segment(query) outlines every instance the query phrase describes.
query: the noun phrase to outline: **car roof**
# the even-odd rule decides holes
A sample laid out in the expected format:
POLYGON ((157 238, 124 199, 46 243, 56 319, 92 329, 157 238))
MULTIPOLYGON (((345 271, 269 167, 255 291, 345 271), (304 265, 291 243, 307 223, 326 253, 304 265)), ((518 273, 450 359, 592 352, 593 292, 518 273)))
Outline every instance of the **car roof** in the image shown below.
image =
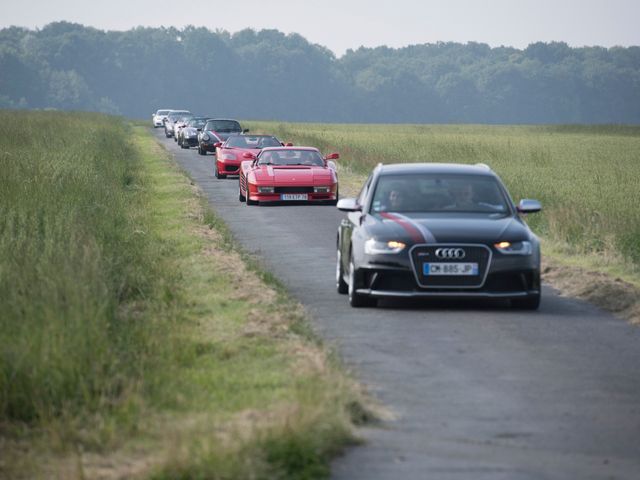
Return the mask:
POLYGON ((231 121, 238 122, 239 124, 238 120, 234 119, 222 118, 209 118, 208 121, 231 121))
POLYGON ((381 164, 378 166, 380 175, 399 174, 416 174, 421 173, 444 174, 451 174, 493 176, 497 176, 489 167, 483 164, 478 164, 472 165, 466 164, 444 163, 403 163, 401 164, 381 164))

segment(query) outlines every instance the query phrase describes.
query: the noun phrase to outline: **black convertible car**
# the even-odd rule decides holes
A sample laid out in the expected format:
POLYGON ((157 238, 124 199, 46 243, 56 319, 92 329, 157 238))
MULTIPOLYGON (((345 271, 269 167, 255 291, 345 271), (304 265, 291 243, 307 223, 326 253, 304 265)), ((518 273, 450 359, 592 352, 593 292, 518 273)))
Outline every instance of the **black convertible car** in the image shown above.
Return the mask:
POLYGON ((509 299, 515 308, 537 309, 540 302, 540 256, 539 241, 521 218, 521 214, 541 211, 540 203, 534 200, 522 200, 516 208, 499 177, 487 165, 429 164, 378 165, 371 174, 358 197, 339 200, 336 208, 349 213, 338 229, 336 274, 338 293, 349 294, 350 304, 355 307, 376 305, 377 299, 386 297, 495 298, 509 299))
POLYGON ((249 132, 248 128, 243 130, 238 121, 231 119, 209 119, 198 136, 198 153, 205 156, 208 151, 216 153, 215 143, 224 142, 232 135, 249 132))

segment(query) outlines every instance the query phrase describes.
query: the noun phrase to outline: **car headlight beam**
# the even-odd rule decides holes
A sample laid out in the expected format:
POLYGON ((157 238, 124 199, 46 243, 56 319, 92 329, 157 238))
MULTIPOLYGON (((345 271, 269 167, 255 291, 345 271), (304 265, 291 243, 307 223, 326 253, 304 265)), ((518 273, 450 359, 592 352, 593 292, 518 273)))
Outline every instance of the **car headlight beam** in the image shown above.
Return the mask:
POLYGON ((387 241, 379 241, 373 238, 371 238, 366 241, 364 245, 364 249, 365 253, 369 255, 386 254, 396 254, 401 252, 406 246, 406 244, 402 242, 393 240, 387 241))
POLYGON ((512 242, 506 241, 502 241, 495 244, 494 243, 494 247, 500 252, 504 254, 511 255, 532 255, 532 246, 531 242, 527 241, 512 242))

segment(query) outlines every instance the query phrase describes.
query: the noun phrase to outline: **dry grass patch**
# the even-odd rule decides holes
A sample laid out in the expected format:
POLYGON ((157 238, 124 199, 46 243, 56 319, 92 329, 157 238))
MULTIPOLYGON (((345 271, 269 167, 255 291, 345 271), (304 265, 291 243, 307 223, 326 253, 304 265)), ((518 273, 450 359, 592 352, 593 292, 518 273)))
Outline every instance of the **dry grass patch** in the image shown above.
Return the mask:
POLYGON ((579 266, 564 265, 553 259, 543 258, 542 279, 559 291, 561 295, 583 299, 632 323, 640 325, 640 289, 635 285, 620 278, 614 277, 606 273, 588 270, 579 266))

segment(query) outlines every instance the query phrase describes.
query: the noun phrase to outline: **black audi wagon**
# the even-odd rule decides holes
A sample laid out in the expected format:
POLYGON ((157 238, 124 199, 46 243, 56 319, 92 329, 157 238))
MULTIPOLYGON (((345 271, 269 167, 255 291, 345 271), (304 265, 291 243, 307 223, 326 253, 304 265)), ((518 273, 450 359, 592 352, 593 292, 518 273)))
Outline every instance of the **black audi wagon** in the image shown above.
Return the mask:
POLYGON ((541 211, 541 204, 535 200, 523 200, 516 206, 498 175, 485 165, 437 164, 379 164, 370 175, 357 198, 346 198, 338 201, 337 208, 348 213, 338 228, 336 279, 338 292, 349 295, 350 304, 355 307, 375 306, 379 298, 431 297, 448 298, 508 298, 514 308, 537 309, 540 303, 540 242, 523 220, 522 215, 541 211))

